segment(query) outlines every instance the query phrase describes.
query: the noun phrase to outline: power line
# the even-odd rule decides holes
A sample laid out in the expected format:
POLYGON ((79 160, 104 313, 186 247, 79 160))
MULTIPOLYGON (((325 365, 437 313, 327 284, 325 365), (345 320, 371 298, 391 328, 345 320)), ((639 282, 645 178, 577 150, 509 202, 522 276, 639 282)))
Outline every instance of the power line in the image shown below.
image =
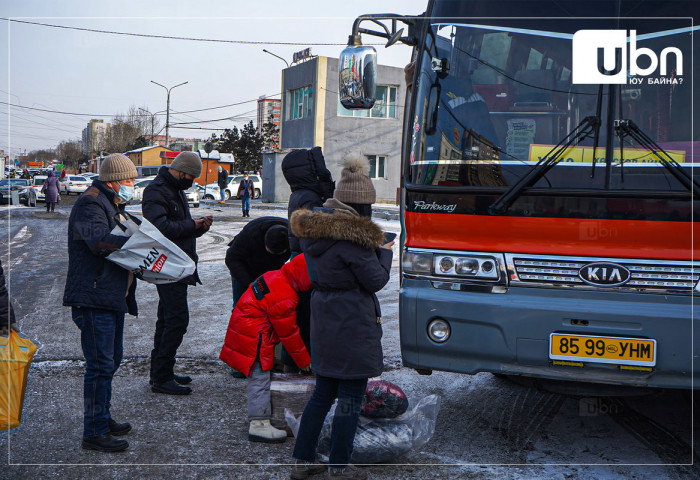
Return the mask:
MULTIPOLYGON (((123 32, 94 29, 42 23, 0 17, 0 20, 11 22, 40 26, 97 33, 148 38, 166 39, 192 41, 220 43, 233 44, 260 45, 280 45, 303 46, 309 45, 312 46, 346 46, 348 42, 334 43, 301 42, 273 42, 267 41, 235 40, 209 39, 190 37, 184 37, 123 32)), ((382 44, 370 44, 373 45, 384 45, 382 44)))
MULTIPOLYGON (((24 109, 58 114, 79 116, 102 117, 113 117, 117 114, 103 114, 87 113, 67 112, 63 111, 37 108, 24 106, 7 102, 0 101, 0 104, 24 109)), ((173 114, 179 114, 192 113, 225 108, 258 101, 258 98, 239 102, 213 107, 177 112, 170 112, 173 114)), ((273 95, 265 96, 266 99, 274 96, 281 95, 281 92, 273 95)), ((153 114, 161 116, 165 113, 153 114)), ((138 116, 150 116, 148 115, 135 115, 138 116)))

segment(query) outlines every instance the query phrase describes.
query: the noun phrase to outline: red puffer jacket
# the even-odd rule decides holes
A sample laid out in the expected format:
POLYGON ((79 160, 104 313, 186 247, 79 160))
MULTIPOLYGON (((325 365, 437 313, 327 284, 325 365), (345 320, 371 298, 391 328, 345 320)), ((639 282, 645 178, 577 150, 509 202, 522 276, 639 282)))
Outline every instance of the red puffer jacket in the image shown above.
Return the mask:
POLYGON ((274 348, 280 341, 301 369, 311 363, 310 357, 302 341, 296 321, 296 310, 298 302, 298 292, 309 290, 312 286, 308 274, 304 255, 298 255, 279 270, 267 272, 253 282, 238 302, 231 316, 224 343, 219 358, 231 367, 249 377, 258 357, 263 371, 271 370, 273 366, 274 348))

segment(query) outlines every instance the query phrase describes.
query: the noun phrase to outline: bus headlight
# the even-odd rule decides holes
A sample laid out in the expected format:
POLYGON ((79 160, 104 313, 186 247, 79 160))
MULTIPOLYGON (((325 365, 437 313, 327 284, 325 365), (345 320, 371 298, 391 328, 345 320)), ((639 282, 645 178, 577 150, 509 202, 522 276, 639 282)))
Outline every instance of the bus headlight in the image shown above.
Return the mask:
POLYGON ((402 268, 404 273, 413 274, 430 274, 432 270, 433 255, 431 253, 404 251, 402 258, 402 268))
POLYGON ((431 340, 437 343, 442 343, 448 340, 452 331, 448 322, 442 319, 438 318, 431 321, 428 325, 428 335, 431 340))
POLYGON ((445 254, 435 254, 434 259, 434 270, 437 275, 483 279, 497 280, 499 276, 498 264, 495 258, 486 256, 460 256, 445 254))

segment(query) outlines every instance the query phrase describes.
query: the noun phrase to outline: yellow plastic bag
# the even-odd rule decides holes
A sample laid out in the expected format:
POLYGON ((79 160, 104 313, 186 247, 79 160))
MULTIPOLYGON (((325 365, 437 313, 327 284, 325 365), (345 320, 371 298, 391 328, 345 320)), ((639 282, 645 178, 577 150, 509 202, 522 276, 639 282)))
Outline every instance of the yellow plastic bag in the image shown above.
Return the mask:
POLYGON ((14 331, 10 329, 10 335, 6 337, 0 337, 0 430, 7 430, 20 425, 22 411, 29 369, 32 359, 37 348, 30 340, 22 338, 14 331))

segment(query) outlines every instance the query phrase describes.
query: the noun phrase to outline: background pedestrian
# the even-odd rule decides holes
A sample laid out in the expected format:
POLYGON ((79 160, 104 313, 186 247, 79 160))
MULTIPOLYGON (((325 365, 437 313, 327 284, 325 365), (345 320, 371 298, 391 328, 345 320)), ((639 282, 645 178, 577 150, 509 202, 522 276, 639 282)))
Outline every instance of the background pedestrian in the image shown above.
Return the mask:
POLYGON ((52 170, 48 172, 48 176, 43 185, 41 191, 45 196, 46 212, 55 212, 55 206, 58 201, 59 195, 59 180, 56 176, 54 171, 52 170))
POLYGON ((225 203, 225 192, 228 185, 228 172, 219 165, 218 168, 218 178, 217 180, 220 191, 221 199, 219 203, 225 203))
POLYGON ((241 203, 242 207, 243 217, 250 217, 249 213, 250 209, 251 201, 250 203, 251 198, 254 198, 254 183, 252 179, 249 179, 248 173, 245 171, 243 180, 241 180, 238 190, 237 195, 241 199, 241 203))

